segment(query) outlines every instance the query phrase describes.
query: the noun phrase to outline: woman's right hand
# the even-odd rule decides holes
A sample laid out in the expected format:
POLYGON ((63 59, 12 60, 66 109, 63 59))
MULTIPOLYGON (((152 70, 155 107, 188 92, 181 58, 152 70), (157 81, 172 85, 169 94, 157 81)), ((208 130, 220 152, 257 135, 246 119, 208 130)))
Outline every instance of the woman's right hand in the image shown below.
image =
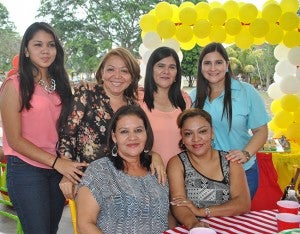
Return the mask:
POLYGON ((77 184, 81 181, 81 177, 85 174, 80 170, 84 167, 87 167, 88 165, 87 163, 83 162, 82 163, 78 162, 74 162, 68 159, 62 158, 58 158, 54 166, 55 171, 56 170, 64 176, 71 182, 76 185, 77 184))
POLYGON ((75 199, 75 198, 77 191, 78 186, 73 184, 71 181, 64 176, 63 177, 60 182, 59 185, 60 188, 66 199, 75 199))

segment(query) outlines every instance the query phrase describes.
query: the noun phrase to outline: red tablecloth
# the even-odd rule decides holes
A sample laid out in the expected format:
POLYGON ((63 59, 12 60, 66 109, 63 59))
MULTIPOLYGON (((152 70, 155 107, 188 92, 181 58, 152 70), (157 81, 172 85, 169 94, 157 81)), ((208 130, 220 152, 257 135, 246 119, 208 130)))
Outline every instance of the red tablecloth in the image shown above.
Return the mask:
MULTIPOLYGON (((277 210, 263 210, 261 211, 252 211, 246 214, 238 216, 228 217, 213 217, 201 220, 211 225, 209 227, 213 229, 219 234, 260 234, 277 233, 277 227, 276 218, 277 210)), ((173 229, 163 232, 163 234, 187 234, 188 230, 184 227, 177 227, 173 229)))

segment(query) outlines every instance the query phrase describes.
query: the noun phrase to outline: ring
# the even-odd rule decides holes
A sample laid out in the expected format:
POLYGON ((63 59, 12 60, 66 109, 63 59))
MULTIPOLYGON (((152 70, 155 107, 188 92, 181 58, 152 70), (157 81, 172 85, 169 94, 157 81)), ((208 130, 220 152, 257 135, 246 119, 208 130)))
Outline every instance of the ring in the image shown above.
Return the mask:
POLYGON ((183 203, 187 203, 187 201, 185 200, 183 201, 181 202, 183 203))
POLYGON ((166 172, 163 172, 164 175, 166 175, 166 172))

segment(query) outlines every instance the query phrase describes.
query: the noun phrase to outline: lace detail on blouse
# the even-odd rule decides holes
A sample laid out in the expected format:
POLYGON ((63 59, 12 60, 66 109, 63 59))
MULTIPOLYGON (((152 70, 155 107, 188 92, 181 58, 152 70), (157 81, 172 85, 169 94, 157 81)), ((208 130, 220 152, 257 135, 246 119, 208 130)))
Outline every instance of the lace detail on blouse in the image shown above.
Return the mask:
POLYGON ((230 199, 229 173, 229 169, 230 164, 228 160, 227 160, 225 156, 228 152, 220 151, 219 152, 221 168, 224 178, 222 181, 218 181, 210 179, 206 177, 197 171, 192 165, 189 159, 186 151, 184 151, 179 154, 179 157, 182 162, 184 167, 185 185, 186 193, 188 198, 199 208, 204 207, 209 207, 209 206, 222 204, 230 199))

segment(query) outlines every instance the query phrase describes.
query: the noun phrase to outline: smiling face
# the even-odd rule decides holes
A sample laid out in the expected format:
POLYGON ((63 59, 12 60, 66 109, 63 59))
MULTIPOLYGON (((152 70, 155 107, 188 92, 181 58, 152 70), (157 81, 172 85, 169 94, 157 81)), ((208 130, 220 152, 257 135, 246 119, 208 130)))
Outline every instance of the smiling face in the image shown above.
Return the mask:
POLYGON ((161 59, 161 60, 154 64, 153 71, 153 75, 154 81, 156 84, 158 88, 163 88, 167 89, 171 87, 171 86, 174 82, 176 78, 177 70, 176 62, 174 58, 171 56, 161 59))
POLYGON ((108 95, 119 96, 119 95, 123 95, 124 91, 128 88, 132 81, 132 77, 124 61, 118 56, 114 55, 107 59, 101 73, 102 71, 103 86, 108 95))
POLYGON ((43 30, 37 31, 29 42, 25 50, 25 56, 30 58, 31 62, 40 70, 47 69, 54 61, 56 57, 57 51, 55 42, 53 36, 43 30))
POLYGON ((200 116, 193 116, 195 117, 190 117, 185 120, 182 126, 181 131, 182 141, 190 153, 196 156, 200 156, 205 155, 210 149, 211 151, 211 141, 213 138, 213 133, 212 128, 208 121, 204 118, 200 116))
POLYGON ((117 123, 115 132, 112 133, 112 138, 114 142, 118 144, 118 154, 126 161, 133 159, 139 158, 141 154, 145 148, 147 137, 146 130, 142 119, 135 115, 128 115, 120 117, 117 123))
POLYGON ((204 56, 201 65, 201 70, 204 77, 212 84, 225 82, 225 76, 228 66, 228 64, 219 52, 215 51, 214 52, 208 53, 204 56))

